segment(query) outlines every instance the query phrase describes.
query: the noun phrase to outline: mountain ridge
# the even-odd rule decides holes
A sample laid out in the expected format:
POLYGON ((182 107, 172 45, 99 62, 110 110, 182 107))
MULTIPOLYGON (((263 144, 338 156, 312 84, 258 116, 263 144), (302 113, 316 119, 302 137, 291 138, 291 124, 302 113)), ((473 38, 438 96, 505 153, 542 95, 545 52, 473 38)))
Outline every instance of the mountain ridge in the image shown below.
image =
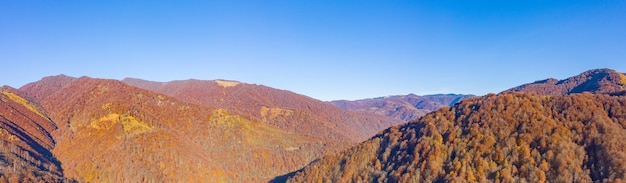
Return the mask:
POLYGON ((626 126, 626 96, 620 94, 623 85, 623 74, 609 69, 596 69, 559 81, 555 79, 548 79, 520 86, 503 92, 465 100, 450 107, 445 107, 406 124, 390 127, 368 140, 338 154, 327 156, 290 175, 287 182, 459 182, 467 181, 478 182, 618 182, 626 180, 626 154, 626 126))
POLYGON ((540 95, 565 95, 586 92, 615 95, 626 95, 626 75, 611 69, 592 69, 584 72, 578 75, 559 80, 552 78, 536 81, 532 83, 525 84, 503 91, 503 93, 510 92, 517 92, 532 93, 540 95))
POLYGON ((626 169, 620 162, 624 162, 626 157, 615 153, 624 152, 625 131, 623 127, 626 98, 595 94, 580 94, 548 97, 531 94, 511 93, 505 93, 497 95, 489 95, 474 99, 468 99, 450 108, 445 107, 407 124, 392 127, 378 134, 367 141, 339 154, 327 156, 303 169, 290 178, 288 182, 342 181, 365 182, 379 182, 383 181, 400 182, 499 181, 511 182, 527 181, 534 182, 550 182, 571 181, 580 182, 624 180, 626 169))
POLYGON ((0 87, 0 122, 1 155, 12 161, 0 161, 0 170, 19 169, 17 174, 0 174, 0 178, 16 177, 21 180, 40 180, 96 182, 137 180, 150 181, 208 181, 245 182, 274 181, 370 181, 530 181, 534 182, 557 181, 618 181, 626 179, 626 168, 621 166, 626 159, 622 154, 626 149, 625 113, 626 75, 610 69, 595 69, 561 80, 550 78, 518 86, 502 92, 479 97, 449 94, 419 96, 414 94, 379 97, 335 104, 324 102, 286 90, 229 80, 182 80, 167 82, 154 82, 131 78, 118 80, 60 75, 45 77, 20 88, 0 87), (434 111, 407 123, 381 115, 375 110, 396 112, 395 117, 407 117, 405 107, 423 107, 434 111), (350 106, 349 102, 359 102, 370 105, 366 110, 348 112, 335 105, 350 106))
POLYGON ((314 158, 346 148, 354 142, 318 138, 287 132, 257 121, 251 116, 237 114, 225 109, 186 102, 167 95, 138 88, 115 80, 81 77, 49 95, 42 103, 62 128, 56 132, 60 143, 54 151, 62 161, 70 165, 66 168, 69 176, 82 181, 131 180, 192 180, 190 175, 198 179, 217 181, 260 181, 270 179, 277 175, 292 171, 304 165, 314 158), (114 168, 118 163, 133 169, 143 169, 145 173, 131 174, 118 171, 114 168), (157 147, 168 151, 154 154, 142 154, 143 151, 152 151, 150 147, 157 147), (201 169, 183 164, 195 165, 191 159, 196 159, 210 169, 201 169), (158 164, 161 158, 165 169, 150 168, 149 164, 158 164), (115 157, 117 152, 126 152, 130 157, 115 157), (80 155, 98 152, 100 156, 93 157, 80 155), (97 162, 100 168, 94 168, 90 162, 97 162), (179 158, 167 158, 166 152, 179 158), (82 147, 79 152, 71 147, 82 147), (129 164, 134 159, 144 159, 129 164), (86 144, 87 141, 102 145, 86 144), (168 141, 177 142, 173 144, 163 143, 168 141), (270 155, 275 157, 265 161, 270 155), (178 169, 170 169, 166 167, 178 167, 178 169), (270 169, 264 166, 275 167, 270 169))
POLYGON ((220 80, 180 80, 168 82, 155 82, 144 80, 127 78, 122 82, 142 88, 172 96, 187 101, 216 107, 220 107, 246 114, 250 114, 257 119, 291 132, 304 133, 313 136, 318 136, 322 135, 326 138, 347 138, 354 142, 359 142, 368 138, 372 135, 385 128, 403 122, 382 116, 363 113, 346 112, 332 105, 307 96, 302 95, 286 90, 277 89, 261 85, 243 83, 238 81, 220 80), (301 125, 306 125, 310 123, 316 123, 322 125, 311 131, 302 131, 301 125), (221 86, 217 81, 237 82, 237 84, 227 87, 221 86))
POLYGON ((446 106, 450 106, 466 98, 476 97, 474 95, 452 94, 437 94, 420 96, 413 94, 408 94, 406 95, 392 95, 388 96, 356 100, 352 101, 346 100, 342 100, 330 101, 329 103, 346 110, 367 112, 386 116, 405 121, 407 121, 421 117, 427 113, 446 106))
MULTIPOLYGON (((165 181, 186 180, 190 181, 199 180, 249 182, 266 181, 283 174, 297 170, 311 161, 324 155, 335 153, 356 143, 368 133, 374 133, 386 127, 383 123, 366 124, 349 133, 347 124, 340 124, 347 120, 353 120, 351 126, 363 118, 359 113, 345 112, 331 105, 283 90, 262 87, 258 90, 247 90, 240 89, 242 93, 259 91, 274 97, 288 95, 297 98, 304 98, 304 105, 296 100, 267 98, 249 99, 256 103, 249 103, 236 97, 226 104, 213 106, 204 104, 195 100, 184 100, 161 93, 135 87, 117 80, 92 78, 84 76, 77 78, 64 75, 43 77, 41 80, 23 86, 19 90, 31 98, 38 98, 43 109, 59 128, 51 134, 58 143, 52 151, 61 161, 67 177, 86 182, 137 180, 158 180, 165 181), (285 118, 284 122, 290 122, 290 116, 311 116, 311 114, 300 114, 292 108, 306 106, 299 112, 309 109, 325 112, 330 105, 329 117, 335 114, 344 115, 330 118, 312 117, 310 123, 325 120, 332 123, 319 123, 322 128, 334 128, 339 137, 323 131, 307 131, 307 127, 298 126, 303 132, 286 130, 270 120, 285 118), (251 104, 255 107, 256 113, 246 115, 246 111, 236 111, 224 107, 232 104, 243 105, 251 104), (120 171, 120 165, 128 171, 120 171), (154 148, 162 150, 154 152, 154 148)), ((239 82, 220 80, 212 83, 219 92, 246 87, 256 88, 239 82)), ((198 80, 192 82, 208 82, 198 80)))

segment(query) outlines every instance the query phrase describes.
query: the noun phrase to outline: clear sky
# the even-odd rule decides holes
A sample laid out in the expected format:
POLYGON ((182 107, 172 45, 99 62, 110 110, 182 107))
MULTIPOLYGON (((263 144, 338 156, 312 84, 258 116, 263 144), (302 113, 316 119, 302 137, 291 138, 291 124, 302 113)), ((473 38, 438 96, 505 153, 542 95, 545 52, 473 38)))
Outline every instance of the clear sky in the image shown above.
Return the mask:
POLYGON ((157 81, 190 79, 226 79, 264 85, 289 90, 322 100, 353 99, 412 93, 418 94, 451 93, 477 94, 496 93, 514 86, 550 77, 561 79, 595 68, 610 68, 626 73, 626 1, 616 0, 477 0, 437 1, 367 0, 290 0, 166 1, 26 0, 0 0, 0 84, 18 87, 46 76, 60 74, 117 79, 133 77, 157 81))

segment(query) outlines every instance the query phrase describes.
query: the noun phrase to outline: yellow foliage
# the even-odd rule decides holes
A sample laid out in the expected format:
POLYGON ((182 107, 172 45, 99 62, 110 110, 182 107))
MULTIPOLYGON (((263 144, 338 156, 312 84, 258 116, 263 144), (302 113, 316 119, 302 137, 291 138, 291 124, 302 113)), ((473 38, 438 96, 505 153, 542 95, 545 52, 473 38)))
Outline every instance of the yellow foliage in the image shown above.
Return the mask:
POLYGON ((213 112, 213 113, 209 120, 209 121, 212 125, 223 126, 230 128, 234 128, 236 124, 240 123, 243 119, 240 117, 235 115, 231 115, 227 110, 223 109, 218 109, 213 112))
POLYGON ((90 123, 90 127, 97 129, 102 129, 107 130, 111 128, 112 126, 112 124, 116 123, 119 119, 119 114, 109 114, 109 115, 101 117, 96 120, 94 120, 90 123))
POLYGON ((221 183, 223 182, 227 182, 226 179, 226 175, 224 171, 218 170, 213 170, 209 171, 209 177, 213 177, 219 179, 214 181, 219 182, 221 183))
POLYGON ((107 103, 103 105, 102 106, 101 108, 106 110, 110 110, 111 106, 111 103, 107 103))
POLYGON ((33 104, 27 100, 15 94, 8 92, 3 92, 3 94, 4 94, 10 98, 12 100, 22 105, 28 109, 32 111, 42 117, 46 119, 48 119, 43 113, 40 109, 33 104))
POLYGON ((279 116, 289 116, 293 114, 295 112, 292 110, 277 108, 270 108, 263 106, 260 111, 262 117, 264 118, 268 118, 270 119, 275 118, 279 116))
POLYGON ((162 170, 163 169, 165 168, 165 163, 162 161, 160 161, 159 166, 162 170))
POLYGON ((151 130, 151 127, 144 123, 138 120, 132 116, 126 115, 122 116, 121 115, 120 122, 122 123, 124 130, 125 134, 130 135, 142 133, 151 130))
POLYGON ((623 73, 619 73, 620 78, 620 82, 622 85, 626 85, 626 75, 622 74, 623 73))
POLYGON ((77 168, 76 172, 78 175, 78 177, 80 177, 86 182, 92 182, 98 173, 97 169, 95 167, 94 163, 90 162, 88 162, 86 163, 79 166, 81 167, 77 168))
POLYGON ((9 135, 8 140, 10 141, 14 141, 12 142, 16 141, 19 141, 19 138, 14 135, 9 135))
POLYGON ((124 133, 128 135, 132 135, 142 133, 151 130, 152 128, 146 124, 138 120, 134 117, 129 115, 122 115, 113 113, 95 120, 90 123, 90 127, 97 129, 103 129, 107 130, 111 128, 113 124, 118 122, 122 124, 124 133))
POLYGON ((256 122, 238 115, 232 114, 224 109, 216 109, 208 120, 211 127, 224 128, 224 130, 237 129, 238 133, 243 135, 239 138, 237 138, 237 142, 252 145, 267 144, 269 139, 274 139, 270 142, 283 148, 287 151, 295 151, 301 149, 289 139, 285 139, 284 137, 290 135, 279 129, 261 122, 256 122))
POLYGON ((5 129, 4 128, 0 128, 0 137, 6 137, 6 139, 13 142, 15 141, 19 141, 20 139, 16 136, 10 133, 5 129))

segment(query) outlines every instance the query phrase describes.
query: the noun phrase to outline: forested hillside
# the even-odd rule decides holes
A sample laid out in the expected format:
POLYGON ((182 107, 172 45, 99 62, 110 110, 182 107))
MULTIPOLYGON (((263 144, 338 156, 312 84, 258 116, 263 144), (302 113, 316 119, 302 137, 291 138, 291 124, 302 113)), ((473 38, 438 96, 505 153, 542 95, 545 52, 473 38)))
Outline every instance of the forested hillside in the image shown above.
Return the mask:
POLYGON ((356 143, 363 141, 382 130, 393 125, 404 123, 404 121, 383 116, 364 112, 354 112, 346 111, 327 103, 302 95, 261 85, 248 84, 235 81, 219 80, 186 80, 166 82, 155 82, 138 79, 127 78, 122 81, 127 84, 157 92, 189 102, 205 105, 217 108, 223 108, 238 114, 249 115, 256 121, 260 121, 285 131, 319 138, 349 141, 356 143))
POLYGON ((61 167, 61 163, 51 152, 55 145, 55 142, 49 133, 57 129, 56 125, 50 119, 38 104, 22 95, 23 94, 16 89, 6 86, 0 87, 0 182, 73 182, 63 177, 63 171, 61 167))
POLYGON ((509 93, 497 95, 489 95, 478 98, 468 99, 450 108, 443 108, 408 124, 392 127, 353 148, 336 155, 326 157, 306 167, 288 181, 292 182, 382 182, 461 182, 465 181, 528 182, 618 182, 626 180, 626 109, 626 97, 621 97, 597 94, 579 94, 568 96, 543 96, 530 94, 509 93))
MULTIPOLYGON (((87 77, 74 78, 61 75, 46 78, 22 87, 22 91, 33 98, 39 98, 43 108, 58 127, 52 134, 57 146, 51 151, 59 160, 66 176, 82 182, 93 182, 162 181, 167 182, 186 181, 233 182, 266 181, 283 174, 297 170, 317 158, 348 148, 357 142, 343 136, 329 136, 323 139, 324 133, 319 133, 317 137, 309 135, 314 128, 301 128, 305 133, 297 133, 279 128, 260 120, 252 115, 224 108, 214 107, 198 103, 187 102, 167 95, 137 88, 115 80, 96 79, 87 77)), ((265 113, 268 118, 277 116, 276 111, 269 110, 265 113)), ((332 125, 324 128, 337 128, 332 125)))

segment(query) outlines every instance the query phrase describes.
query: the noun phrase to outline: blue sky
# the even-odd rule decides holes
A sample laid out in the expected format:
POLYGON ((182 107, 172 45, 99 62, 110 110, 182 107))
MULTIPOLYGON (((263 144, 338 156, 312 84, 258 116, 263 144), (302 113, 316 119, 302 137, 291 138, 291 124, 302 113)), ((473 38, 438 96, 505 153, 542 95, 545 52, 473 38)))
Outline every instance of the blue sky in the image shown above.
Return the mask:
POLYGON ((611 0, 491 1, 482 0, 436 1, 373 1, 296 0, 274 1, 95 1, 0 0, 0 84, 18 87, 46 76, 60 74, 117 79, 133 77, 157 81, 189 79, 228 79, 285 89, 323 100, 354 99, 400 94, 464 93, 477 94, 495 93, 517 85, 551 77, 562 79, 595 68, 610 68, 626 73, 626 1, 611 0))

